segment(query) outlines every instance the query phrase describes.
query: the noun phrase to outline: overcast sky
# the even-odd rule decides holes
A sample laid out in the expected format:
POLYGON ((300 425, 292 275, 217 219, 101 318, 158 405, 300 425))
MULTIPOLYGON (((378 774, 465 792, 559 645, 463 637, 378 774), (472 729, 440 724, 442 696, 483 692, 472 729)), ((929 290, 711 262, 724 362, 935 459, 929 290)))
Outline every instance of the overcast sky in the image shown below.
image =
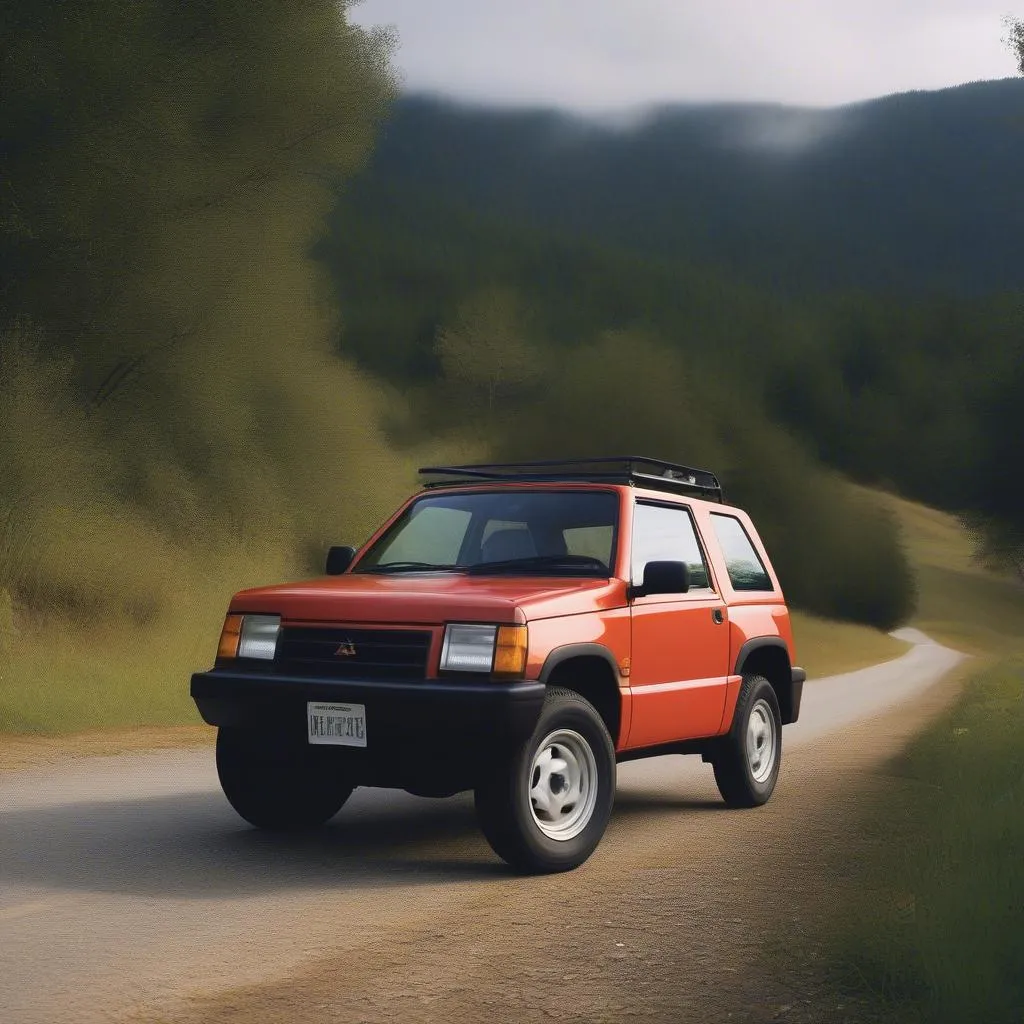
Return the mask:
POLYGON ((407 91, 429 91, 475 101, 553 105, 587 112, 614 111, 665 101, 756 100, 827 106, 914 89, 930 89, 977 80, 1009 77, 1017 69, 1002 40, 1006 13, 1024 14, 1024 0, 750 0, 362 0, 351 13, 358 25, 394 25, 400 42, 394 57, 407 91))

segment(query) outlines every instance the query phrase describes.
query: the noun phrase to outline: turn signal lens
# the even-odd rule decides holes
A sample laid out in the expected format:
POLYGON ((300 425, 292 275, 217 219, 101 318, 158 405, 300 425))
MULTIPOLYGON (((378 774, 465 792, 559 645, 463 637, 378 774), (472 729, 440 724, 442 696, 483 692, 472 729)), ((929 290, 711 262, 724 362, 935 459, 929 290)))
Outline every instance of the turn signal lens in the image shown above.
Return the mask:
POLYGON ((237 657, 242 625, 243 616, 235 614, 229 614, 225 620, 220 639, 217 656, 218 658, 229 659, 237 657))
POLYGON ((495 675, 512 676, 523 676, 527 663, 528 633, 526 625, 515 626, 499 626, 497 635, 493 671, 495 675))

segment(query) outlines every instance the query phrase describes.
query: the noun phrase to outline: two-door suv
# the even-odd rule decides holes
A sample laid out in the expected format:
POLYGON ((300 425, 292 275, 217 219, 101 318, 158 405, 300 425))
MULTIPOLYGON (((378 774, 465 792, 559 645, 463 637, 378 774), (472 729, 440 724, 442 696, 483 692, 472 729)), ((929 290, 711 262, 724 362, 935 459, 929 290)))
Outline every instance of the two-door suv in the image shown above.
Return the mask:
POLYGON ((242 591, 230 603, 213 670, 193 675, 191 692, 205 721, 218 727, 216 763, 225 795, 240 815, 254 826, 275 829, 313 827, 331 819, 358 785, 401 788, 423 796, 445 796, 472 788, 482 831, 495 851, 517 870, 543 872, 574 868, 594 851, 611 817, 618 761, 665 754, 699 754, 712 765, 719 792, 731 807, 752 807, 769 800, 780 770, 783 725, 797 720, 805 673, 794 665, 790 619, 778 581, 749 516, 723 503, 719 481, 708 472, 637 456, 567 461, 442 467, 420 470, 429 483, 394 514, 361 549, 332 547, 323 579, 242 591))

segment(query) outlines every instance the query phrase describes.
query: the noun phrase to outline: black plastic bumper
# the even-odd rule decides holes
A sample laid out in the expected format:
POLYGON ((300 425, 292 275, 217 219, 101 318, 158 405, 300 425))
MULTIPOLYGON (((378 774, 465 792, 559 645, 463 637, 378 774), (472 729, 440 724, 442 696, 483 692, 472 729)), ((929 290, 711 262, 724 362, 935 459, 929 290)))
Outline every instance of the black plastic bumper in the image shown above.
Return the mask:
POLYGON ((273 675, 219 668, 192 675, 191 694, 204 720, 211 725, 260 730, 305 742, 308 702, 357 703, 366 707, 367 750, 381 753, 398 750, 404 753, 427 751, 455 742, 468 746, 500 742, 520 742, 529 736, 537 723, 545 693, 544 683, 536 681, 499 682, 488 679, 395 681, 391 680, 343 680, 273 675))

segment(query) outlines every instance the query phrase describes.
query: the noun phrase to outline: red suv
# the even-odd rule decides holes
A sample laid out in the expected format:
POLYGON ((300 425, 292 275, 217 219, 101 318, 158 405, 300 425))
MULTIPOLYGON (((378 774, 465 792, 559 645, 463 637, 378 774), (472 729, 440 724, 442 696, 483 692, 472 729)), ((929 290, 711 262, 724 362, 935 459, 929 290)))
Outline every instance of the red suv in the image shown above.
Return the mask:
POLYGON ((612 812, 617 761, 669 753, 698 754, 712 765, 719 791, 731 807, 763 805, 774 791, 780 767, 783 725, 797 720, 805 674, 794 662, 789 614, 778 581, 752 522, 742 510, 723 504, 720 485, 712 473, 647 458, 620 458, 443 467, 420 470, 430 482, 399 509, 361 549, 331 548, 324 578, 239 592, 231 601, 213 670, 193 675, 191 692, 205 721, 218 727, 216 765, 226 797, 242 817, 259 828, 290 829, 317 826, 335 815, 357 785, 401 788, 425 796, 444 796, 472 788, 482 830, 495 851, 519 871, 546 872, 574 868, 595 850, 612 812))

